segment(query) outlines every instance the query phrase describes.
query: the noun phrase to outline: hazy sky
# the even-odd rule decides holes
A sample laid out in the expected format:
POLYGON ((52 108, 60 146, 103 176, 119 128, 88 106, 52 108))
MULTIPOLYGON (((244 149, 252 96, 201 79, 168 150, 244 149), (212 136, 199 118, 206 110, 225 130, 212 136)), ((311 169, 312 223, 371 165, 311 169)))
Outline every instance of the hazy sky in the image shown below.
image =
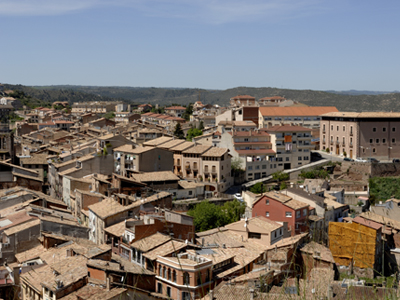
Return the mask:
POLYGON ((40 85, 68 84, 81 85, 208 88, 223 89, 241 86, 290 88, 294 89, 343 90, 352 89, 385 91, 400 90, 399 74, 400 70, 400 1, 355 0, 351 1, 333 0, 162 0, 0 0, 1 71, 0 82, 13 84, 40 85))

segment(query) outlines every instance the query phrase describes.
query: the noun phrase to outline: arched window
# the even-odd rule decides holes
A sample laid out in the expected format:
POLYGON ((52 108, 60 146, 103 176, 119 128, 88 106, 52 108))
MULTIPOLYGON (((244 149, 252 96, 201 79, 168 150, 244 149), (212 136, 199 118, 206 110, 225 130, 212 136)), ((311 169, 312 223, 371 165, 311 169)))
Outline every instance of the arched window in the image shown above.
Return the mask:
POLYGON ((183 275, 183 284, 188 285, 190 284, 190 277, 188 272, 184 272, 183 275))
POLYGON ((176 275, 176 271, 174 269, 173 274, 173 282, 175 282, 176 284, 177 279, 176 275))
POLYGON ((164 267, 164 278, 167 279, 167 269, 168 268, 164 267))
POLYGON ((163 267, 159 266, 159 276, 162 277, 162 268, 163 267))
POLYGON ((168 269, 168 280, 171 280, 171 271, 172 270, 168 269))

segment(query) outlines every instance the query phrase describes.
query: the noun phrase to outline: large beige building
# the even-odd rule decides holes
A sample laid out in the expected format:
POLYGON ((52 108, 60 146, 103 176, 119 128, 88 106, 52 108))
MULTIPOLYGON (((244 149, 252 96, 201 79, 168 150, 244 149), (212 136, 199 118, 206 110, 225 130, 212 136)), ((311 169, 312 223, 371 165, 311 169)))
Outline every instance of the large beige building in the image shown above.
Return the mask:
POLYGON ((114 111, 117 104, 120 104, 117 102, 102 102, 94 101, 92 102, 79 102, 73 103, 71 111, 72 115, 78 115, 88 113, 93 113, 104 114, 111 111, 114 111))
POLYGON ((289 124, 297 126, 301 126, 309 128, 319 128, 320 124, 320 119, 322 114, 333 112, 338 112, 337 108, 335 107, 324 106, 320 107, 307 107, 294 106, 290 107, 259 107, 259 119, 258 123, 260 128, 265 128, 278 125, 285 124, 289 124))
POLYGON ((381 160, 390 160, 394 158, 400 158, 400 113, 382 112, 365 112, 361 113, 349 112, 333 112, 322 115, 320 131, 320 150, 324 150, 329 149, 329 151, 337 155, 346 155, 351 158, 361 157, 365 158, 372 157, 381 160))

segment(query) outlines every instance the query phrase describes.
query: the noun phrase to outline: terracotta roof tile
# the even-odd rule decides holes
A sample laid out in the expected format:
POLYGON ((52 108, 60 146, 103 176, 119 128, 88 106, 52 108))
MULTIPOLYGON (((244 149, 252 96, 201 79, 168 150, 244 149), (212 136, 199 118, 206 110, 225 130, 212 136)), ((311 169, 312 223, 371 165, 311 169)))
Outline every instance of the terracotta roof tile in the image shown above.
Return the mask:
POLYGON ((317 116, 333 112, 338 112, 337 108, 332 106, 311 106, 309 107, 260 107, 259 109, 261 116, 317 116))

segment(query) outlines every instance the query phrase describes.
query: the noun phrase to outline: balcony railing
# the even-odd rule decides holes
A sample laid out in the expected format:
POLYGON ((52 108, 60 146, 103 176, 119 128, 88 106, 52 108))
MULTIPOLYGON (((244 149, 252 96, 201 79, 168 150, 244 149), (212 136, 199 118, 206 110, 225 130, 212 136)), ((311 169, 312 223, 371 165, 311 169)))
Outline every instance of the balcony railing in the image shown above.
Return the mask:
POLYGON ((333 145, 334 143, 333 139, 332 141, 331 139, 330 144, 333 145))
POLYGON ((186 165, 185 168, 186 170, 190 170, 191 168, 191 166, 190 165, 186 165))
POLYGON ((354 147, 353 146, 353 143, 351 141, 349 144, 350 148, 354 147))
POLYGON ((198 169, 197 164, 194 164, 193 166, 193 170, 197 170, 198 169))
POLYGON ((353 132, 350 132, 350 136, 353 136, 353 132))

